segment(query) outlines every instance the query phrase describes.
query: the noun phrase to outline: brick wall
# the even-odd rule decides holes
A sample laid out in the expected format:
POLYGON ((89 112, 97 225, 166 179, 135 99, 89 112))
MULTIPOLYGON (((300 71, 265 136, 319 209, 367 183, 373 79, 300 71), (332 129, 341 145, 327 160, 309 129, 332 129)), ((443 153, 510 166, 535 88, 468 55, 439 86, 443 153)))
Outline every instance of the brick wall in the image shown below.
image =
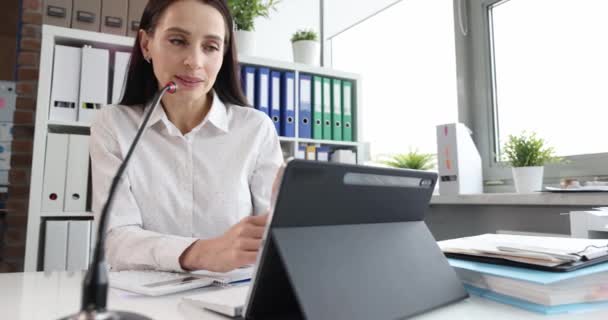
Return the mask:
POLYGON ((11 169, 9 175, 9 192, 7 204, 8 212, 6 218, 7 225, 6 242, 3 252, 3 258, 0 264, 0 272, 15 272, 22 271, 24 262, 30 178, 33 142, 34 125, 41 38, 42 10, 42 0, 22 0, 20 35, 20 41, 17 54, 17 93, 16 110, 13 120, 14 124, 11 163, 11 169))

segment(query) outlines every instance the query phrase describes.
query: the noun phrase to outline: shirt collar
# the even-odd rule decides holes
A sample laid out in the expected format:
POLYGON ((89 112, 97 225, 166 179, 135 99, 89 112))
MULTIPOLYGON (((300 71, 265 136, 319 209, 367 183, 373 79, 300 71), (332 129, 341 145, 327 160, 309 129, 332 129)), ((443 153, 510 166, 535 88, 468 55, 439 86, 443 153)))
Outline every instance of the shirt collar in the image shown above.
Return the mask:
MULTIPOLYGON (((200 124, 195 127, 192 131, 197 131, 208 121, 214 126, 222 131, 226 133, 228 132, 228 122, 227 107, 220 99, 214 89, 213 91, 213 99, 212 104, 209 111, 207 115, 200 124)), ((153 112, 146 126, 146 127, 150 127, 157 123, 162 121, 166 127, 170 127, 169 124, 170 122, 165 112, 161 101, 161 103, 153 112)))

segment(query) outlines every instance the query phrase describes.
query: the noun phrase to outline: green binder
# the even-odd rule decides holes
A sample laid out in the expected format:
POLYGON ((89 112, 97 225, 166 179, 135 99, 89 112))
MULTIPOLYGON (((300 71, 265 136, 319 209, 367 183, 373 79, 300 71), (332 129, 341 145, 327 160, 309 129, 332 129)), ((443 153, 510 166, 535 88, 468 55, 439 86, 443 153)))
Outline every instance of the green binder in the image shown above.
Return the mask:
POLYGON ((353 141, 353 118, 352 114, 354 103, 352 86, 353 82, 344 80, 342 83, 342 97, 343 101, 342 128, 343 126, 342 135, 343 141, 353 141))
POLYGON ((342 141, 342 81, 338 79, 332 79, 332 140, 338 141, 342 141))
POLYGON ((323 113, 323 129, 322 131, 324 140, 332 140, 332 112, 331 105, 332 107, 331 99, 332 101, 331 90, 331 79, 327 78, 323 78, 323 102, 322 100, 323 106, 322 105, 323 113))
POLYGON ((313 96, 312 103, 313 103, 312 122, 313 127, 312 131, 312 139, 323 139, 323 106, 322 101, 323 97, 322 82, 322 78, 318 76, 313 76, 313 88, 312 92, 313 96))

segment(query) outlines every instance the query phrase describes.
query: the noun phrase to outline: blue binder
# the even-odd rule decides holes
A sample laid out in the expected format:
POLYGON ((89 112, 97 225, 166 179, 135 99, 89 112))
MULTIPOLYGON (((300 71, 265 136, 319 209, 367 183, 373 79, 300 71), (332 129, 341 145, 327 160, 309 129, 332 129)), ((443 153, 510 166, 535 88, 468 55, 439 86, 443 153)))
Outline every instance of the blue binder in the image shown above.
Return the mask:
POLYGON ((311 138, 312 134, 311 117, 311 102, 312 92, 311 88, 312 84, 312 77, 309 75, 301 74, 299 78, 299 120, 298 129, 300 138, 311 138))
POLYGON ((282 135, 281 128, 281 72, 272 70, 270 74, 270 107, 269 114, 271 118, 276 129, 278 135, 282 135))
POLYGON ((247 99, 248 104, 251 106, 255 106, 255 67, 249 66, 243 66, 241 69, 241 80, 243 92, 247 99))
POLYGON ((287 137, 295 137, 295 72, 283 72, 281 79, 281 135, 287 137))
POLYGON ((255 74, 255 102, 254 107, 259 110, 269 115, 269 107, 270 101, 269 96, 270 90, 269 86, 270 80, 270 70, 267 68, 257 68, 255 74))

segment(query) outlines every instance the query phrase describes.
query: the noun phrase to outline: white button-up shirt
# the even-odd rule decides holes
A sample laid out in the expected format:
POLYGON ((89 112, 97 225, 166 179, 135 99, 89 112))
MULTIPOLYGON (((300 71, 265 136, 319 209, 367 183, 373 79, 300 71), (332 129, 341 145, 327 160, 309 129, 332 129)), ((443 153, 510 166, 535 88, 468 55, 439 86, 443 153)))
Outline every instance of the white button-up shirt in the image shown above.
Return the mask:
MULTIPOLYGON (((115 195, 109 219, 106 243, 108 260, 113 269, 137 269, 182 270, 178 260, 183 251, 198 239, 217 237, 248 215, 265 213, 269 208, 273 181, 283 161, 279 140, 273 124, 268 116, 252 108, 224 104, 215 93, 210 110, 201 123, 184 136, 169 119, 160 104, 151 116, 146 129, 134 151, 115 195)), ((144 106, 131 107, 118 105, 103 107, 91 127, 90 153, 92 161, 93 211, 97 219, 106 200, 112 179, 125 156, 143 119, 144 106)))

